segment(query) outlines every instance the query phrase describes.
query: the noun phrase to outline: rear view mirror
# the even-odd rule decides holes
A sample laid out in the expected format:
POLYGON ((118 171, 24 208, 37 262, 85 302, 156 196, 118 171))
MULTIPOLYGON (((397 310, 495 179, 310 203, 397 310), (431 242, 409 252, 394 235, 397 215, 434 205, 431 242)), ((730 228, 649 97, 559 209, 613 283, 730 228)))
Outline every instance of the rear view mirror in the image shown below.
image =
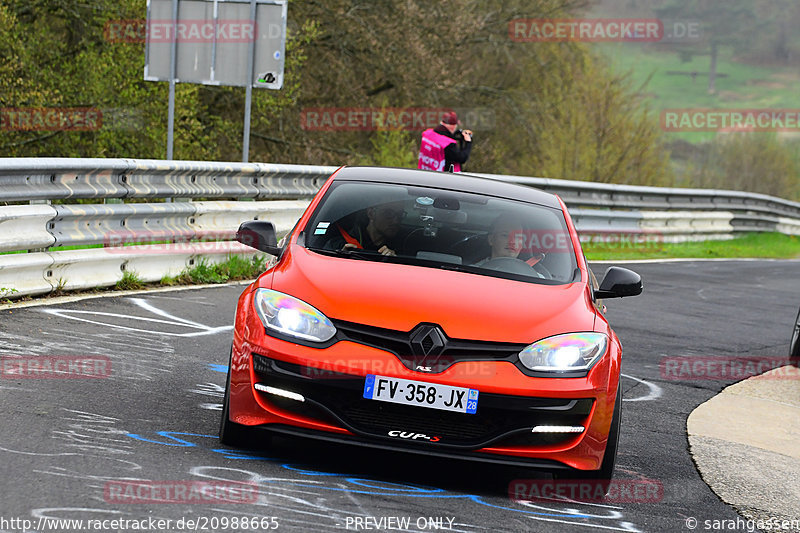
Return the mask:
POLYGON ((277 244, 277 238, 274 226, 271 222, 259 221, 254 220, 243 222, 240 226, 235 236, 235 240, 245 245, 275 256, 279 256, 281 252, 281 248, 277 244))
POLYGON ((593 293, 596 299, 625 297, 629 296, 633 296, 641 294, 643 287, 641 276, 631 270, 619 267, 610 267, 606 272, 598 290, 593 293))

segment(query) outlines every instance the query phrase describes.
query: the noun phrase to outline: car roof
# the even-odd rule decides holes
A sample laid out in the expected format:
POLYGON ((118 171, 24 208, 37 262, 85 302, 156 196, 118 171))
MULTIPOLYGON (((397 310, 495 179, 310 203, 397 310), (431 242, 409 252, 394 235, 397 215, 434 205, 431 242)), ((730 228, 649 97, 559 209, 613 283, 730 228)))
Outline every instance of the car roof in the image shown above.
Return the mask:
POLYGON ((400 168, 374 167, 343 167, 335 174, 334 181, 361 181, 430 187, 473 193, 522 201, 559 209, 562 209, 555 195, 530 187, 462 173, 439 172, 400 168))

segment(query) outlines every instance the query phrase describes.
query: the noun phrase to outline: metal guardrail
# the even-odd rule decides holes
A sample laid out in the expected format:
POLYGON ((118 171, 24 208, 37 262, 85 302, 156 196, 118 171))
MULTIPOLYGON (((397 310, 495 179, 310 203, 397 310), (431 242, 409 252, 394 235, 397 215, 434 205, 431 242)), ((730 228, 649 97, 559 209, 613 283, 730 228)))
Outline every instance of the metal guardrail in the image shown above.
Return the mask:
POLYGON ((246 256, 257 255, 253 249, 231 241, 240 223, 246 220, 265 219, 274 223, 278 232, 288 232, 300 217, 309 201, 278 200, 265 202, 190 202, 149 204, 40 205, 0 207, 0 251, 71 246, 104 245, 100 248, 38 251, 0 256, 0 297, 16 297, 49 293, 58 290, 67 291, 111 286, 118 282, 126 271, 135 272, 138 278, 147 282, 160 281, 165 275, 174 276, 202 261, 213 263, 223 261, 231 254, 246 256), (159 241, 169 241, 159 244, 145 244, 159 241))
POLYGON ((229 198, 272 199, 306 197, 313 195, 337 167, 268 164, 260 163, 235 163, 114 159, 26 158, 0 158, 0 202, 28 202, 32 200, 176 198, 229 198))
MULTIPOLYGON (((0 202, 28 202, 32 200, 159 198, 237 198, 270 199, 311 197, 337 167, 327 166, 144 160, 126 159, 8 158, 0 158, 0 202)), ((474 175, 531 186, 559 195, 569 207, 650 210, 718 210, 759 213, 770 216, 800 219, 800 203, 760 194, 725 190, 668 188, 620 185, 543 178, 486 174, 474 175)))
POLYGON ((554 194, 558 194, 569 207, 650 210, 678 210, 691 211, 706 210, 760 213, 775 217, 779 216, 800 219, 800 203, 766 195, 739 191, 708 189, 673 188, 621 185, 542 178, 484 174, 475 175, 532 186, 554 194))
MULTIPOLYGON (((68 290, 114 285, 125 271, 135 271, 143 281, 157 281, 165 275, 174 275, 202 260, 217 263, 232 253, 252 256, 253 250, 230 241, 242 220, 266 219, 275 223, 278 231, 288 232, 305 209, 309 199, 337 167, 251 163, 230 163, 118 159, 0 158, 0 203, 22 204, 0 206, 0 252, 33 251, 0 256, 0 295, 13 297, 47 293, 57 289, 68 290), (247 199, 268 201, 190 201, 150 203, 124 203, 120 201, 163 198, 202 199, 247 199), (97 199, 117 203, 48 205, 51 200, 97 199), (55 247, 102 245, 102 249, 51 250, 55 247), (165 244, 142 244, 155 241, 170 241, 165 244), (12 295, 2 289, 16 289, 12 295)), ((559 195, 565 201, 581 235, 657 235, 660 241, 723 239, 743 231, 777 231, 800 236, 800 203, 763 195, 732 191, 625 186, 530 177, 475 174, 479 176, 531 186, 559 195)))
POLYGON ((193 240, 217 240, 232 239, 240 223, 246 220, 265 219, 274 222, 278 230, 289 231, 309 202, 302 200, 276 200, 264 202, 190 202, 131 204, 43 205, 20 205, 0 207, 0 252, 21 251, 54 247, 99 245, 110 246, 121 246, 168 240, 186 242, 193 240))

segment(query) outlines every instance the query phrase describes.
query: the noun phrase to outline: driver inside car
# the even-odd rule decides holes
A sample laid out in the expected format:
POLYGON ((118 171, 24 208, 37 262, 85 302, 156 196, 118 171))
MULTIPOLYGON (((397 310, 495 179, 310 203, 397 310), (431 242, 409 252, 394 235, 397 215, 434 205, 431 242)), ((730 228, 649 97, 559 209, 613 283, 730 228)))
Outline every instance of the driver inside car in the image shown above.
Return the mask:
MULTIPOLYGON (((492 224, 487 240, 491 250, 491 255, 475 264, 475 266, 481 267, 486 265, 493 260, 501 258, 506 258, 523 260, 519 257, 525 247, 526 235, 522 221, 516 216, 511 214, 502 214, 496 218, 492 224)), ((523 261, 532 268, 544 259, 545 253, 535 253, 530 257, 523 261)))
POLYGON ((384 203, 365 209, 366 220, 362 220, 349 227, 345 227, 340 224, 336 224, 333 243, 328 244, 336 249, 349 250, 360 249, 374 251, 386 256, 395 256, 400 244, 401 223, 405 214, 403 201, 399 201, 384 203))

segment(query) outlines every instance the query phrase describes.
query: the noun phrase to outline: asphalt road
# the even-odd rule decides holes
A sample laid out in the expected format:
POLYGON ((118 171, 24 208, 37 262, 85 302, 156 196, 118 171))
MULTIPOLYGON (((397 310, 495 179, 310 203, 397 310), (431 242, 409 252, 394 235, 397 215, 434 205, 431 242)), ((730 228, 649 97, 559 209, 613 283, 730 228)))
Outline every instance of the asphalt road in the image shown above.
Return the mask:
MULTIPOLYGON (((658 497, 595 503, 514 501, 507 496, 510 480, 531 477, 531 472, 283 439, 266 449, 236 450, 221 445, 216 438, 236 299, 244 287, 238 286, 84 300, 71 303, 2 311, 0 318, 0 352, 5 365, 10 356, 94 357, 99 379, 35 379, 4 376, 0 383, 2 426, 0 434, 0 531, 89 531, 128 531, 135 524, 92 521, 135 520, 153 532, 159 519, 172 521, 165 531, 263 531, 381 530, 490 532, 499 531, 687 531, 686 518, 697 518, 701 532, 705 520, 736 520, 738 514, 715 496, 698 475, 687 449, 686 420, 691 411, 732 381, 672 379, 662 373, 665 358, 679 356, 786 356, 800 297, 800 261, 730 261, 631 265, 644 276, 645 292, 639 297, 607 301, 609 318, 623 341, 624 404, 617 477, 632 483, 652 481, 664 488, 658 497), (127 503, 120 492, 124 480, 187 482, 203 480, 255 483, 257 497, 228 503, 127 503), (42 517, 84 520, 83 527, 45 522, 42 517), (245 527, 232 527, 232 517, 260 520, 245 527)), ((595 265, 600 276, 606 266, 595 265)))

